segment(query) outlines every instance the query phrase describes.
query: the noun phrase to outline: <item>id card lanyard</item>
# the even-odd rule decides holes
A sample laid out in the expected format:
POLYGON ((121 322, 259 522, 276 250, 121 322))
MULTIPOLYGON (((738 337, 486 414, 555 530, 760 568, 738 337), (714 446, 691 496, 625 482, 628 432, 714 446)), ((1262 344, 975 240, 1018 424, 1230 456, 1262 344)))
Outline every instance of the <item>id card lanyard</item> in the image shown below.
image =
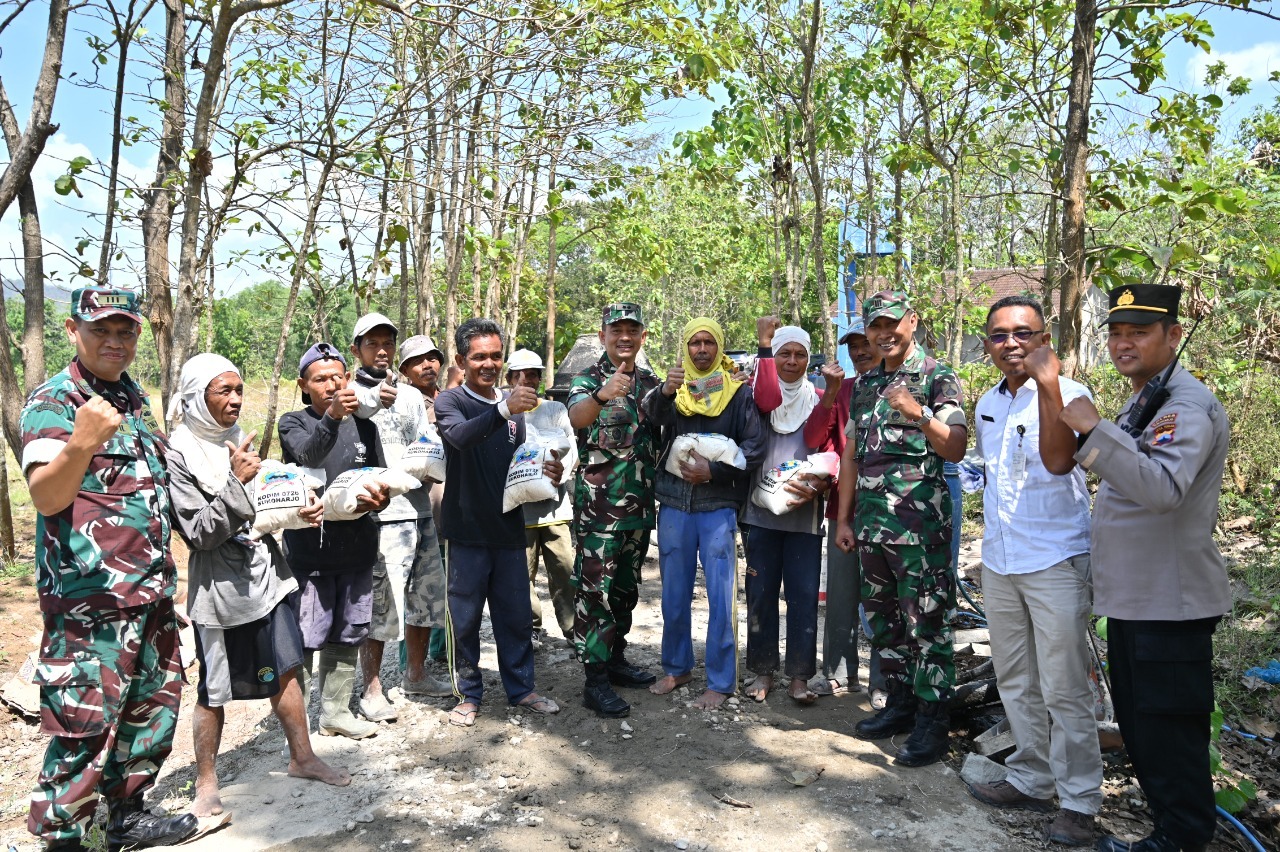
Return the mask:
POLYGON ((1018 436, 1018 444, 1012 455, 1011 472, 1011 477, 1016 480, 1021 480, 1025 477, 1026 469, 1026 456, 1023 446, 1023 441, 1026 431, 1026 427, 1020 424, 1016 428, 1018 436))

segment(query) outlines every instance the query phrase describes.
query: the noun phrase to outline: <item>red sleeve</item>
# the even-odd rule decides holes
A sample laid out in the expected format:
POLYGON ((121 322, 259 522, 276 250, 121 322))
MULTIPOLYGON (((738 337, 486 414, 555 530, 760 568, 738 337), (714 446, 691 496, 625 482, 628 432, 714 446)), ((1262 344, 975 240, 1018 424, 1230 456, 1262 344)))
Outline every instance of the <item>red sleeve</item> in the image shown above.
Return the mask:
POLYGON ((758 353, 753 384, 753 393, 756 405, 761 413, 770 413, 781 405, 782 397, 776 366, 771 349, 760 348, 758 353))
POLYGON ((814 408, 805 424, 803 434, 805 445, 816 452, 822 452, 831 449, 831 433, 836 421, 839 398, 837 394, 837 404, 830 409, 822 407, 821 400, 827 390, 818 390, 819 402, 814 408))

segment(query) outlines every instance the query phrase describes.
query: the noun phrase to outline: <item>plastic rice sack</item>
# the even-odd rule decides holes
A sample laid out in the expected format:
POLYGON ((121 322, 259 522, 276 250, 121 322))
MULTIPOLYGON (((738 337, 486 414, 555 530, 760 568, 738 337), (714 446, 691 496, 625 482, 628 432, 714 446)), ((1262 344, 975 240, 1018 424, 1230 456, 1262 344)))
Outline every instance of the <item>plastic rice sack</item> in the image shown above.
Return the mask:
POLYGON ((751 497, 752 503, 765 509, 776 515, 781 515, 795 510, 798 506, 788 504, 799 497, 785 487, 787 483, 805 474, 827 478, 838 472, 840 458, 836 453, 826 452, 809 455, 806 460, 788 460, 769 469, 762 469, 751 497))
POLYGON ((398 469, 403 470, 421 481, 444 482, 446 468, 444 444, 427 436, 423 436, 406 448, 398 464, 398 469))
POLYGON ((557 498, 557 484, 543 473, 544 462, 550 457, 559 461, 569 450, 568 441, 562 435, 524 442, 517 449, 510 464, 503 494, 503 513, 508 512, 526 503, 557 498))
POLYGON ((676 476, 680 476, 680 462, 692 463, 692 453, 695 452, 713 462, 719 461, 740 469, 746 469, 746 459, 735 441, 723 435, 712 433, 691 433, 674 438, 666 463, 666 470, 676 476))
POLYGON ((310 525, 299 513, 315 499, 315 490, 324 484, 295 465, 264 460, 248 488, 256 510, 251 537, 257 539, 280 530, 305 528, 310 525))
POLYGON ((367 512, 357 509, 357 501, 361 495, 367 494, 366 485, 379 484, 387 486, 392 498, 400 496, 421 486, 421 482, 406 471, 379 467, 364 467, 346 471, 334 478, 328 485, 323 495, 324 521, 343 521, 356 519, 367 512))

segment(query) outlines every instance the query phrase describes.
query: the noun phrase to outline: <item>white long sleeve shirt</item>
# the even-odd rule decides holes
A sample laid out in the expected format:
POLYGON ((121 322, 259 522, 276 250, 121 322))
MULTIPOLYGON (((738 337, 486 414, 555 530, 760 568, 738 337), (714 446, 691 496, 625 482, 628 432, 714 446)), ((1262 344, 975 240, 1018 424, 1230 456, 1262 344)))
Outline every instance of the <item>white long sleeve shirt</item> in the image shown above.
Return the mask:
MULTIPOLYGON (((1090 504, 1084 472, 1078 466, 1063 476, 1051 474, 1042 463, 1039 451, 1039 421, 1037 383, 1031 379, 1012 394, 1003 380, 980 399, 975 409, 976 451, 985 461, 983 564, 1000 575, 1030 573, 1042 570, 1090 550, 1090 504)), ((1064 404, 1077 397, 1092 398, 1088 388, 1070 379, 1058 377, 1064 404)))

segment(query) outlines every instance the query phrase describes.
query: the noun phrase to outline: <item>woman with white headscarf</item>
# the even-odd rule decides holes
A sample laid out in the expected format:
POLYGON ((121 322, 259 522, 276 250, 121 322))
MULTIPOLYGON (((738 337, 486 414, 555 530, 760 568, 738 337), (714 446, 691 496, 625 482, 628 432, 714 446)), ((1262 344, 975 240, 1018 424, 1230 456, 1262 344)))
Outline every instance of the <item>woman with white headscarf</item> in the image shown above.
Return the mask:
MULTIPOLYGON (((791 679, 787 694, 801 704, 811 704, 817 697, 806 685, 816 672, 817 636, 817 610, 823 538, 823 499, 830 483, 823 478, 802 473, 784 484, 791 497, 789 512, 780 515, 748 501, 741 517, 747 566, 745 585, 748 611, 747 668, 757 676, 744 690, 757 703, 766 700, 779 664, 779 591, 785 590, 787 613, 785 675, 791 679)), ((765 459, 755 474, 756 486, 771 469, 791 460, 802 461, 819 448, 806 446, 803 427, 820 398, 807 373, 810 354, 810 335, 798 326, 780 326, 777 317, 763 317, 756 321, 759 347, 754 380, 754 399, 767 424, 765 459)))
MULTIPOLYGON (((231 700, 269 698, 284 730, 290 750, 289 774, 341 786, 350 784, 350 775, 323 762, 312 750, 309 740, 305 697, 297 675, 304 658, 302 635, 294 612, 285 598, 298 587, 273 537, 254 540, 247 537, 256 513, 249 487, 261 463, 251 444, 255 434, 244 435, 238 424, 244 396, 244 385, 236 366, 221 356, 205 353, 186 361, 168 412, 171 452, 167 455, 175 528, 191 548, 188 570, 188 615, 194 626, 200 680, 193 722, 197 771, 194 813, 201 818, 222 813, 215 763, 224 721, 224 705, 231 700)), ((322 513, 318 500, 303 515, 317 525, 322 513)))

